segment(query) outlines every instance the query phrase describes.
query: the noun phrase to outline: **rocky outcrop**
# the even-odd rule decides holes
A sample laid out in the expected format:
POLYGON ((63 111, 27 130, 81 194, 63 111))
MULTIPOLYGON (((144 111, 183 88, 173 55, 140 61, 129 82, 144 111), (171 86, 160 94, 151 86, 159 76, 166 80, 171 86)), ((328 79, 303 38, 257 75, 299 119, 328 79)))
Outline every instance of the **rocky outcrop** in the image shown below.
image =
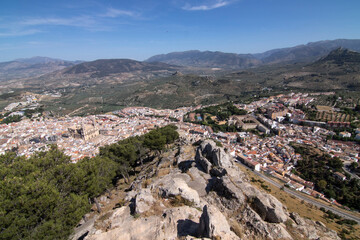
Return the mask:
POLYGON ((197 206, 200 206, 200 199, 198 194, 197 191, 189 187, 185 181, 181 178, 165 178, 160 182, 160 186, 158 188, 161 196, 164 197, 168 198, 177 196, 181 196, 184 199, 192 203, 197 206))
POLYGON ((203 168, 204 172, 209 173, 210 173, 211 167, 212 169, 212 164, 202 155, 201 150, 199 147, 197 150, 195 159, 198 164, 203 168))
POLYGON ((209 206, 205 205, 203 209, 203 212, 201 216, 198 231, 198 236, 201 237, 205 237, 213 239, 217 237, 221 237, 221 239, 235 239, 241 239, 233 233, 230 229, 230 227, 225 217, 217 208, 213 206, 209 206))
POLYGON ((257 196, 256 196, 252 203, 253 207, 262 219, 268 222, 273 223, 280 223, 285 222, 288 218, 288 217, 283 210, 283 206, 279 201, 274 198, 267 196, 263 195, 259 195, 257 196))
POLYGON ((304 219, 302 219, 298 213, 293 212, 289 214, 291 215, 290 216, 293 221, 298 225, 305 225, 305 223, 304 219))
POLYGON ((135 212, 136 214, 140 214, 149 210, 155 201, 154 197, 153 197, 151 192, 150 189, 141 189, 135 198, 135 212))
POLYGON ((206 172, 210 172, 209 166, 210 168, 209 164, 210 162, 213 166, 225 168, 232 167, 233 165, 232 161, 231 160, 231 156, 225 152, 223 148, 216 146, 216 143, 211 140, 206 140, 200 145, 197 151, 196 157, 196 161, 199 161, 200 165, 204 168, 206 172))
POLYGON ((181 236, 195 236, 198 228, 198 220, 200 216, 200 212, 193 208, 187 206, 165 209, 156 215, 145 217, 134 218, 126 206, 115 210, 111 217, 104 221, 111 223, 108 229, 100 230, 86 237, 85 240, 103 240, 120 239, 124 240, 141 239, 176 239, 181 236))
POLYGON ((295 222, 292 225, 293 231, 300 237, 304 239, 316 239, 325 240, 336 239, 340 239, 335 231, 331 230, 330 230, 322 223, 318 221, 313 221, 309 219, 307 219, 301 218, 299 214, 294 212, 290 214, 291 219, 295 222))
POLYGON ((245 204, 246 200, 245 196, 241 190, 235 186, 235 185, 231 180, 229 176, 224 176, 220 178, 215 178, 211 186, 211 189, 215 191, 218 195, 219 196, 222 203, 226 208, 231 209, 235 209, 239 207, 244 204, 245 204))
MULTIPOLYGON (((169 153, 158 162, 152 164, 135 179, 122 201, 122 207, 105 212, 103 211, 94 218, 86 218, 76 230, 72 239, 96 240, 129 239, 217 239, 221 237, 222 240, 249 239, 322 239, 339 239, 335 232, 328 229, 321 223, 302 218, 296 213, 289 214, 284 206, 273 196, 258 189, 251 184, 244 173, 233 163, 233 158, 209 139, 200 144, 196 150, 189 143, 184 151, 181 146, 169 153)), ((105 204, 110 200, 103 198, 105 204)))

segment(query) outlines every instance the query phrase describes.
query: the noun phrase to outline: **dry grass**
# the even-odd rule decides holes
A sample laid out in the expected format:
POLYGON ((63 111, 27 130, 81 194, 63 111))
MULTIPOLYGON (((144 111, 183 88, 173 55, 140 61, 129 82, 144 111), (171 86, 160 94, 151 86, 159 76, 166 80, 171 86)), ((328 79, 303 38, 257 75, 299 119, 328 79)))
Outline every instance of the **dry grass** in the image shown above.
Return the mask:
MULTIPOLYGON (((349 237, 351 239, 359 239, 360 233, 360 227, 358 224, 352 228, 344 225, 339 225, 333 220, 324 217, 324 213, 315 206, 311 204, 301 200, 272 185, 273 184, 267 184, 269 189, 272 189, 270 194, 277 198, 283 204, 287 207, 289 212, 297 212, 301 217, 324 223, 329 229, 335 230, 339 234, 344 230, 350 230, 350 234, 346 234, 346 237, 349 237)), ((255 186, 260 189, 262 189, 261 185, 262 179, 255 174, 251 171, 241 165, 238 165, 239 168, 248 175, 249 179, 254 178, 256 181, 252 183, 255 186)))
POLYGON ((193 202, 183 198, 181 195, 177 195, 175 196, 170 198, 169 201, 170 205, 173 207, 189 206, 192 207, 194 206, 194 203, 193 202))
POLYGON ((159 177, 165 176, 166 175, 170 173, 171 169, 169 168, 162 168, 158 170, 157 175, 159 177))
POLYGON ((231 218, 229 222, 231 231, 233 231, 238 237, 242 239, 243 237, 243 232, 244 232, 243 228, 236 220, 232 219, 231 218))
POLYGON ((163 213, 164 207, 162 207, 160 203, 162 201, 155 201, 153 205, 151 206, 150 210, 147 211, 140 215, 143 217, 157 216, 161 216, 163 213))
POLYGON ((146 180, 142 182, 142 187, 145 188, 147 188, 150 184, 151 186, 152 180, 153 179, 150 178, 146 179, 146 180))

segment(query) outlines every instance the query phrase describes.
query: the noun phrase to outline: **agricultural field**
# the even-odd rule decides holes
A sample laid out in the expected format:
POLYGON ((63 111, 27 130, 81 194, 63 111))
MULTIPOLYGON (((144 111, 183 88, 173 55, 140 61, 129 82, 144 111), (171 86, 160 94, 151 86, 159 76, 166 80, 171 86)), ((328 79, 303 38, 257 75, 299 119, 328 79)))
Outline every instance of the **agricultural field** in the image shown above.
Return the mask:
POLYGON ((320 121, 324 121, 326 122, 330 121, 339 122, 349 122, 352 120, 350 115, 349 114, 334 112, 322 111, 318 111, 316 114, 316 119, 320 121))
POLYGON ((316 100, 313 102, 315 106, 316 105, 327 106, 335 108, 341 108, 339 109, 347 108, 351 109, 357 107, 355 106, 360 105, 360 93, 358 92, 348 92, 341 91, 336 94, 328 96, 326 95, 318 96, 316 100))

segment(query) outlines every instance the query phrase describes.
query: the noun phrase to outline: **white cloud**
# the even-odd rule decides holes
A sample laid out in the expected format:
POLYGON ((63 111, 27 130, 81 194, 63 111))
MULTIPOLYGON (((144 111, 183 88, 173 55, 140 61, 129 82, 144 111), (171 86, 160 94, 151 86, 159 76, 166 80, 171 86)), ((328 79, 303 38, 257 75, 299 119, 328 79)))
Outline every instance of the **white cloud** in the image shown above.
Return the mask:
POLYGON ((92 17, 86 16, 79 16, 81 17, 65 18, 30 18, 20 23, 22 25, 30 26, 43 25, 55 25, 70 26, 85 27, 89 27, 93 26, 96 22, 92 17))
POLYGON ((43 28, 49 26, 55 26, 76 27, 85 29, 89 31, 113 31, 117 25, 127 23, 121 23, 118 21, 108 19, 111 18, 116 18, 121 16, 134 18, 138 18, 140 14, 136 12, 129 11, 112 8, 108 8, 104 10, 105 14, 101 15, 99 14, 95 14, 75 16, 65 18, 64 16, 58 17, 26 17, 21 19, 8 21, 4 21, 0 22, 0 37, 10 37, 31 35, 48 30, 43 28))
POLYGON ((34 29, 30 29, 28 30, 12 31, 4 32, 0 32, 0 37, 9 37, 22 36, 31 35, 41 32, 40 30, 34 29))
POLYGON ((187 4, 182 8, 183 10, 194 11, 205 11, 214 9, 218 8, 223 7, 230 4, 230 1, 218 0, 214 3, 201 5, 193 6, 189 4, 187 4))
POLYGON ((113 18, 121 16, 126 16, 133 17, 137 16, 137 13, 131 11, 123 10, 112 8, 108 8, 106 13, 102 15, 99 16, 104 17, 109 17, 113 18))

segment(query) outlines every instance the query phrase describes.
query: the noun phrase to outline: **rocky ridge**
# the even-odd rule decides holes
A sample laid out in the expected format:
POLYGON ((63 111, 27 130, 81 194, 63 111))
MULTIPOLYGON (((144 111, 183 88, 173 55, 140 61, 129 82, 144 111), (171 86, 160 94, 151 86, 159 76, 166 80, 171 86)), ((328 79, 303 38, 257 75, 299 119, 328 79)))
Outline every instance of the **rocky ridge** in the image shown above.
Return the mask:
MULTIPOLYGON (((81 222, 80 226, 76 229, 72 239, 100 240, 104 239, 300 239, 340 239, 335 232, 326 228, 324 224, 300 217, 297 213, 289 213, 286 208, 275 197, 252 186, 246 176, 234 163, 234 158, 211 140, 202 141, 196 148, 189 142, 184 140, 173 149, 163 154, 161 159, 154 165, 143 171, 132 184, 128 190, 122 204, 117 208, 81 222)), ((104 202, 111 196, 103 197, 99 199, 104 202)))

